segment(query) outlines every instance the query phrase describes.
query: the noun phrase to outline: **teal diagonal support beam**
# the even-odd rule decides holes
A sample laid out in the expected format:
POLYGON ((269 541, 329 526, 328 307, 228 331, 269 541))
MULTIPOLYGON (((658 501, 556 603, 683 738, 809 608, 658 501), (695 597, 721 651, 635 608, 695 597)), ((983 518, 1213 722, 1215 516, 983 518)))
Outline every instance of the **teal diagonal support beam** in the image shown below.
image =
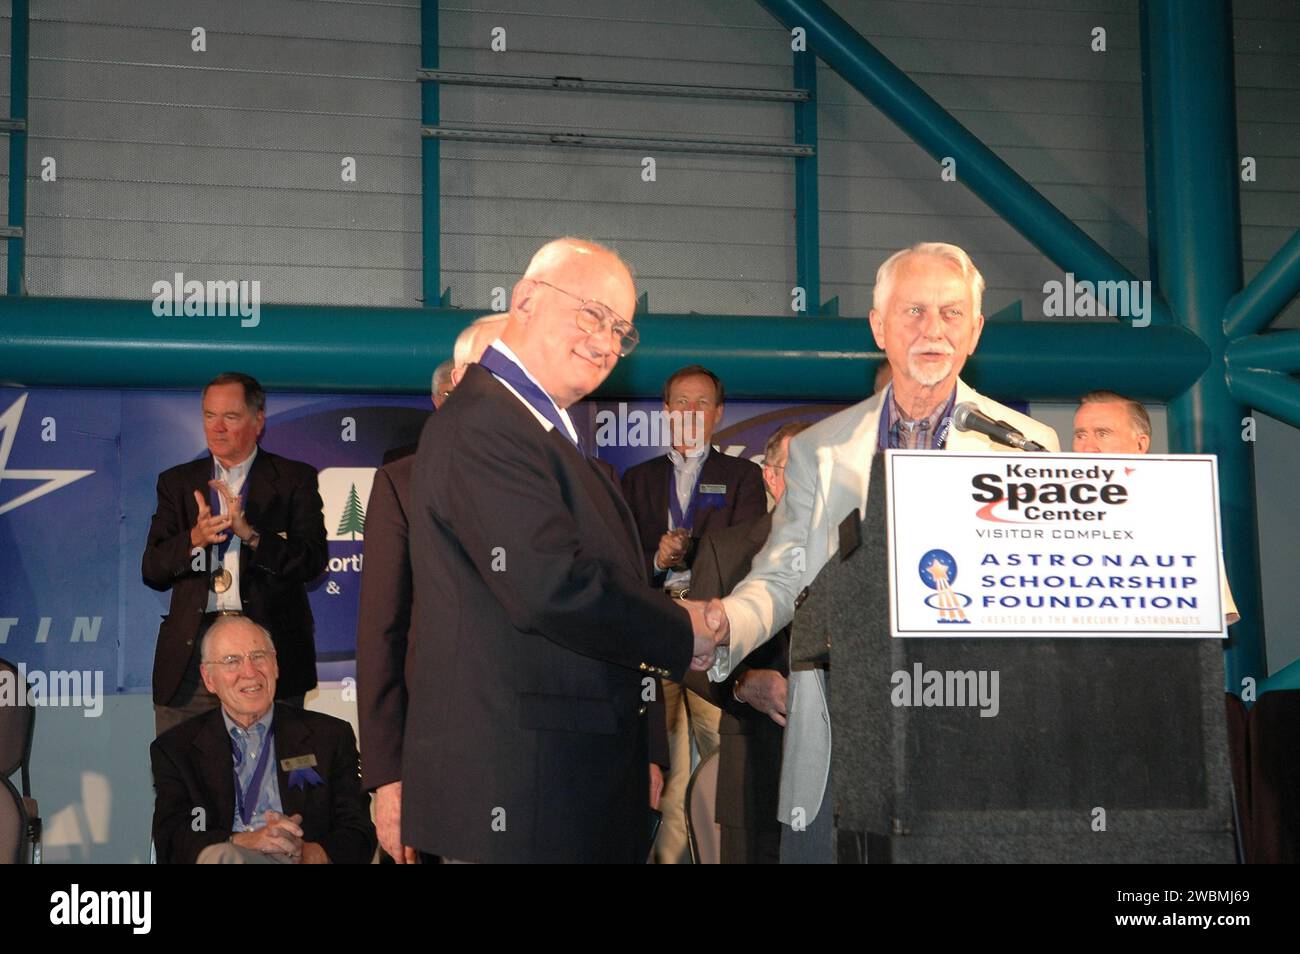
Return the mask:
MULTIPOLYGON (((1136 277, 1053 205, 821 0, 758 0, 761 5, 787 29, 805 28, 808 47, 937 160, 950 156, 955 159, 958 179, 1060 268, 1075 275, 1076 280, 1134 282, 1136 277)), ((1151 319, 1157 324, 1172 320, 1162 299, 1153 299, 1151 319)))
POLYGON ((1229 383, 1233 395, 1245 405, 1257 409, 1294 426, 1300 427, 1300 380, 1280 372, 1254 369, 1230 370, 1229 383))
POLYGON ((1243 678, 1267 676, 1259 569, 1252 445, 1243 440, 1243 420, 1250 411, 1241 397, 1252 390, 1245 374, 1229 388, 1226 363, 1228 342, 1223 325, 1229 303, 1241 288, 1241 256, 1231 7, 1227 0, 1144 0, 1140 7, 1147 38, 1151 114, 1148 118, 1155 215, 1160 245, 1158 262, 1160 289, 1182 325, 1202 340, 1210 352, 1210 365, 1190 389, 1169 404, 1170 446, 1175 453, 1207 453, 1218 455, 1220 506, 1227 575, 1243 619, 1232 628, 1226 658, 1227 688, 1240 693, 1243 678))
POLYGON ((1300 230, 1297 230, 1251 281, 1248 285, 1233 297, 1228 304, 1223 324, 1225 334, 1231 338, 1254 334, 1264 330, 1300 291, 1300 230))
POLYGON ((1260 369, 1288 373, 1300 373, 1300 331, 1283 331, 1262 335, 1254 335, 1235 340, 1228 345, 1226 356, 1230 373, 1246 369, 1260 369))

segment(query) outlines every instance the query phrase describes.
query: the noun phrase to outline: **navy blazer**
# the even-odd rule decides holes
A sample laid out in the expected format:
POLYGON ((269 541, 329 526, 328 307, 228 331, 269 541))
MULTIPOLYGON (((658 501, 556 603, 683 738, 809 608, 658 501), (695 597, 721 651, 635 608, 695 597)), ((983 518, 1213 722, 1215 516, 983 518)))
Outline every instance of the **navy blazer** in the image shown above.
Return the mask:
POLYGON ((612 481, 560 432, 545 430, 527 408, 485 369, 471 364, 458 388, 425 426, 412 474, 410 524, 414 611, 407 662, 408 703, 402 758, 402 841, 428 853, 474 862, 644 862, 649 849, 648 762, 642 680, 661 674, 680 680, 690 663, 694 643, 686 610, 647 586, 631 514, 612 481))
MULTIPOLYGON (((699 485, 725 485, 723 494, 700 494, 693 521, 692 536, 697 540, 707 533, 761 516, 767 512, 767 499, 760 466, 751 461, 728 456, 711 447, 700 470, 699 485)), ((661 538, 668 528, 669 483, 672 478, 672 462, 666 454, 629 468, 622 478, 624 495, 635 516, 648 577, 653 585, 661 585, 665 575, 656 573, 653 563, 661 538)), ((688 555, 688 563, 694 558, 692 550, 688 555)))
MULTIPOLYGON (((240 594, 244 614, 270 631, 275 646, 280 675, 277 698, 300 696, 316 686, 314 623, 305 586, 323 573, 328 563, 327 540, 315 468, 259 448, 243 488, 246 519, 262 535, 256 550, 240 545, 240 594)), ((181 686, 209 598, 208 573, 195 569, 189 533, 199 514, 194 492, 209 500, 213 458, 209 455, 164 471, 157 480, 157 502, 142 559, 142 577, 147 586, 159 591, 171 590, 170 610, 159 626, 153 674, 153 699, 157 705, 167 705, 181 686)))
MULTIPOLYGON (((347 721, 277 702, 273 721, 279 790, 284 815, 301 814, 305 841, 319 843, 333 863, 369 863, 378 841, 370 818, 369 800, 360 789, 355 738, 347 721), (289 772, 282 767, 285 759, 314 755, 321 784, 289 783, 289 772)), ((233 830, 235 798, 231 740, 219 707, 181 723, 155 739, 150 750, 156 796, 152 835, 159 863, 194 863, 204 848, 228 840, 233 830)))
POLYGON ((400 780, 402 740, 407 708, 406 664, 412 600, 411 564, 409 549, 409 503, 413 456, 404 456, 384 465, 376 473, 366 511, 366 529, 356 635, 357 671, 357 698, 364 788, 371 791, 385 784, 400 780))

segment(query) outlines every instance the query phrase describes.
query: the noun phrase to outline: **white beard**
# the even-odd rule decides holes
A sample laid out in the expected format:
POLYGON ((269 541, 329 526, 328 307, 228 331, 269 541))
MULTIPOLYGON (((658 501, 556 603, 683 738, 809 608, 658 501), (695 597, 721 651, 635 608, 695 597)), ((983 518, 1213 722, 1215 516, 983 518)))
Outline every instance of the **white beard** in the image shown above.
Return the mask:
POLYGON ((908 365, 908 372, 913 381, 919 385, 928 388, 936 386, 949 376, 953 367, 953 359, 950 355, 942 365, 934 366, 920 367, 915 356, 909 354, 908 365))

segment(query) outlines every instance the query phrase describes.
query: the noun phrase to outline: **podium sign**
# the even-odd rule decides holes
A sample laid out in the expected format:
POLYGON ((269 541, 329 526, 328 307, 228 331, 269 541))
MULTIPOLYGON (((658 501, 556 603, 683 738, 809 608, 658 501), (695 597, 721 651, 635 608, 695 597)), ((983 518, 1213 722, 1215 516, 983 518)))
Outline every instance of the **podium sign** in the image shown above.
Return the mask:
POLYGON ((1221 581, 1216 457, 1209 455, 1112 455, 887 451, 886 468, 890 625, 892 637, 1225 637, 1221 581))

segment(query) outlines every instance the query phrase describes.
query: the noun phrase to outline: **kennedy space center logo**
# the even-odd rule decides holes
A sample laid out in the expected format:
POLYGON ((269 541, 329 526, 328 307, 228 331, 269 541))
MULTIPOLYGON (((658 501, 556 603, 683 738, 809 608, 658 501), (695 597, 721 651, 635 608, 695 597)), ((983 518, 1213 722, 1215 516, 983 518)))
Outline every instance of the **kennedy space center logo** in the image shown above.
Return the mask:
POLYGON ((957 577, 957 564, 952 555, 945 550, 933 549, 924 554, 918 564, 918 572, 923 583, 934 592, 925 597, 925 605, 938 613, 937 622, 944 624, 969 624, 970 620, 966 616, 964 610, 973 599, 952 589, 957 577))

